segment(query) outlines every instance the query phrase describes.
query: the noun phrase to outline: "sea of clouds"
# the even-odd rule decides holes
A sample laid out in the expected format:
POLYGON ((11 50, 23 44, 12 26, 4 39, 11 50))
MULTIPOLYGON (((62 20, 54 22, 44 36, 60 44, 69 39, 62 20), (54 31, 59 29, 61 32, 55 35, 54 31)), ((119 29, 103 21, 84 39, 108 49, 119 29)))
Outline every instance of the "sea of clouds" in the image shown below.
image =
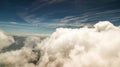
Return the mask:
MULTIPOLYGON (((47 37, 43 40, 41 40, 41 38, 36 36, 32 36, 26 37, 25 42, 24 40, 24 45, 22 48, 15 50, 4 52, 2 53, 1 51, 0 56, 0 67, 119 67, 120 65, 120 28, 114 25, 108 21, 102 21, 97 23, 96 23, 93 28, 90 28, 86 27, 73 29, 71 28, 58 28, 51 36, 47 37)), ((7 47, 13 43, 15 42, 14 37, 6 34, 2 31, 0 31, 0 50, 1 50, 6 47, 7 47)))

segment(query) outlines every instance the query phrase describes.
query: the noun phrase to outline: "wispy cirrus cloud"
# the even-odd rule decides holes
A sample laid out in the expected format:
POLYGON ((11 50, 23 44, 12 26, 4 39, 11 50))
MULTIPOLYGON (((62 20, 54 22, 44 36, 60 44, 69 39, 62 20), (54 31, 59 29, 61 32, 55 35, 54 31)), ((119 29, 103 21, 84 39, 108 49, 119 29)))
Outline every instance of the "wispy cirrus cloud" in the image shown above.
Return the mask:
POLYGON ((43 17, 39 18, 41 17, 36 17, 32 15, 33 16, 29 16, 25 18, 26 22, 27 22, 33 26, 41 26, 49 28, 53 28, 62 27, 68 27, 66 26, 75 27, 81 27, 86 26, 91 27, 92 24, 88 23, 86 23, 88 19, 83 17, 84 16, 81 17, 77 16, 79 17, 75 16, 67 16, 63 18, 57 19, 53 19, 50 21, 49 22, 49 23, 43 21, 48 20, 44 17, 43 19, 43 17))
POLYGON ((67 24, 58 23, 54 23, 52 24, 48 24, 44 25, 47 26, 49 28, 53 28, 66 27, 72 27, 70 28, 74 27, 78 28, 83 27, 92 27, 93 25, 94 24, 86 23, 79 23, 67 24))
POLYGON ((50 16, 48 15, 52 13, 53 14, 56 12, 51 12, 48 14, 44 14, 44 16, 40 16, 38 17, 34 14, 33 14, 26 16, 23 15, 23 18, 26 22, 31 24, 34 25, 47 27, 54 28, 60 27, 71 26, 71 27, 74 26, 78 27, 83 26, 90 26, 94 23, 98 22, 99 21, 107 21, 105 20, 114 21, 118 21, 120 16, 119 17, 120 11, 119 13, 120 9, 114 9, 102 11, 98 11, 96 10, 100 10, 104 8, 96 8, 92 9, 88 9, 89 11, 88 12, 84 12, 81 14, 76 16, 75 14, 74 16, 70 15, 66 16, 62 18, 56 18, 58 19, 54 18, 50 20, 52 21, 49 21, 49 23, 43 21, 47 20, 49 19, 45 17, 50 16), (116 12, 117 14, 118 15, 115 14, 116 12))
MULTIPOLYGON (((43 19, 44 16, 48 16, 59 12, 63 12, 67 10, 56 11, 58 10, 55 10, 54 12, 54 10, 50 12, 44 13, 46 14, 39 12, 40 13, 41 13, 39 17, 40 18, 36 18, 35 15, 37 14, 33 12, 37 11, 46 10, 45 8, 44 10, 44 7, 50 5, 58 3, 61 3, 69 0, 36 0, 32 2, 29 6, 23 7, 23 9, 22 10, 18 12, 19 17, 20 17, 26 21, 29 22, 27 21, 31 22, 29 20, 32 19, 31 21, 34 22, 32 21, 33 19, 35 20, 39 20, 39 21, 42 19, 38 19, 41 18, 43 19)), ((50 9, 52 8, 47 8, 50 9)))
POLYGON ((9 23, 15 25, 20 23, 14 22, 9 22, 9 23))
POLYGON ((62 18, 56 19, 50 19, 52 20, 48 22, 44 22, 45 20, 49 20, 44 16, 43 18, 43 16, 39 17, 37 17, 34 15, 28 15, 30 16, 26 16, 24 19, 25 21, 33 26, 42 26, 46 28, 47 26, 47 28, 51 28, 64 27, 70 26, 71 27, 81 27, 86 26, 91 27, 92 24, 90 23, 86 23, 88 19, 87 17, 86 19, 86 15, 84 16, 66 16, 62 18))
MULTIPOLYGON (((39 24, 49 28, 53 28, 64 27, 82 27, 87 26, 88 27, 92 27, 93 24, 91 23, 87 23, 87 18, 80 17, 72 16, 67 16, 65 17, 60 19, 54 22, 50 23, 39 23, 39 24)), ((55 18, 53 21, 56 20, 55 18)))
POLYGON ((37 10, 42 8, 48 5, 55 4, 55 3, 59 3, 67 1, 68 0, 35 0, 33 3, 32 2, 30 6, 25 8, 24 12, 26 12, 26 14, 31 14, 33 12, 37 11, 37 10))

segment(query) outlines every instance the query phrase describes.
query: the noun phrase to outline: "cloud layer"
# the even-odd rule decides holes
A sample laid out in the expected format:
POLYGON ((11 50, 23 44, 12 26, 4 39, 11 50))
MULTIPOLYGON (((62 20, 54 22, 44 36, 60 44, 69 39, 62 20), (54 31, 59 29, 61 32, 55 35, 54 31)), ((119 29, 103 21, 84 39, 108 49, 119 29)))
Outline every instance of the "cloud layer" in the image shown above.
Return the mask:
POLYGON ((3 65, 8 65, 12 67, 51 67, 119 67, 120 65, 120 40, 120 31, 119 27, 114 26, 113 24, 108 21, 102 21, 94 25, 94 28, 79 28, 74 29, 68 28, 58 28, 52 35, 41 42, 38 41, 40 41, 39 38, 33 37, 29 37, 27 38, 25 43, 26 43, 28 47, 31 44, 35 42, 38 42, 35 44, 37 44, 35 48, 23 47, 22 49, 14 51, 3 53, 0 54, 0 64, 3 65), (28 43, 29 42, 31 43, 28 43))

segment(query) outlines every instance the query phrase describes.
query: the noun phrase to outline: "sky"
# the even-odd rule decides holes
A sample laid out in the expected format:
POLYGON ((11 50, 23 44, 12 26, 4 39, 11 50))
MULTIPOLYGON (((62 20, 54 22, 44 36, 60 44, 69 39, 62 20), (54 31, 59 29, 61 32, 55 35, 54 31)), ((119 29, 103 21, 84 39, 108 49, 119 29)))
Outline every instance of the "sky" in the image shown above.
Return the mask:
POLYGON ((3 30, 11 34, 51 34, 57 28, 63 27, 64 28, 79 28, 85 26, 90 26, 100 21, 109 21, 113 23, 115 25, 120 25, 120 0, 0 0, 0 30, 3 30))

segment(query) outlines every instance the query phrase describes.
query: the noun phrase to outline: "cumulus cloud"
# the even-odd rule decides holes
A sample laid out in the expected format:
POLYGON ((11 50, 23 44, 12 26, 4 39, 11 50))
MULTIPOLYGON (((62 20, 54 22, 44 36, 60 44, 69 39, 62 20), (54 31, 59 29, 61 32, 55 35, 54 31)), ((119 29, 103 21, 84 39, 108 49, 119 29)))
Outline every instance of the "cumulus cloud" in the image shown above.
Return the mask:
MULTIPOLYGON (((32 49, 32 48, 23 47, 22 49, 15 51, 4 53, 0 54, 0 64, 5 64, 12 65, 12 67, 29 67, 27 66, 34 67, 119 67, 120 65, 120 40, 120 28, 114 25, 108 21, 102 21, 96 24, 95 24, 93 28, 86 28, 88 27, 82 28, 78 28, 74 29, 68 28, 58 28, 52 35, 41 42, 38 42, 36 48, 32 49), (36 61, 36 63, 31 62, 29 61, 36 61)), ((31 37, 27 39, 30 41, 33 39, 32 41, 40 39, 31 37)), ((31 44, 33 42, 31 42, 27 44, 31 44)))
POLYGON ((14 38, 12 36, 6 35, 6 33, 0 30, 0 50, 3 48, 8 46, 12 44, 13 42, 14 44, 14 38))
POLYGON ((42 57, 39 65, 41 66, 39 67, 119 67, 120 65, 119 66, 120 60, 119 62, 120 56, 120 48, 119 50, 120 44, 120 38, 119 33, 120 35, 120 29, 109 22, 107 21, 103 21, 105 22, 100 22, 94 25, 94 28, 84 28, 76 29, 60 28, 56 30, 57 31, 53 33, 50 38, 47 39, 40 44, 41 50, 42 48, 45 53, 43 57, 42 57))
POLYGON ((38 43, 42 42, 41 41, 40 37, 36 36, 28 36, 24 42, 25 46, 25 47, 29 47, 34 48, 37 44, 38 43))
POLYGON ((0 66, 5 67, 33 67, 35 66, 31 63, 30 62, 37 60, 37 53, 33 52, 32 49, 28 48, 24 48, 26 47, 22 48, 21 50, 12 51, 4 53, 1 53, 0 56, 0 60, 3 60, 1 61, 0 62, 0 66))

